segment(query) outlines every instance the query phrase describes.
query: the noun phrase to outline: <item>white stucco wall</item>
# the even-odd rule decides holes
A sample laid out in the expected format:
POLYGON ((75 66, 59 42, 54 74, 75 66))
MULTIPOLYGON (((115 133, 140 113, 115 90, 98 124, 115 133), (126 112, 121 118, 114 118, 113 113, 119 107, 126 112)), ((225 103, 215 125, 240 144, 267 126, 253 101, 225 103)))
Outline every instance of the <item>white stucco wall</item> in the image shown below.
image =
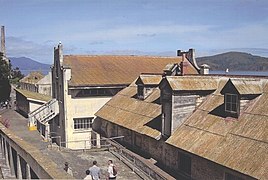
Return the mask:
POLYGON ((36 102, 32 101, 29 101, 29 112, 31 112, 38 108, 43 104, 45 103, 36 102))
POLYGON ((68 148, 76 149, 80 149, 86 147, 86 148, 90 148, 91 133, 91 129, 87 130, 75 130, 74 127, 74 123, 73 119, 76 118, 84 118, 95 117, 94 114, 107 102, 112 98, 110 97, 98 97, 76 98, 72 98, 69 94, 66 99, 67 110, 66 117, 67 117, 66 122, 66 136, 68 139, 68 148))

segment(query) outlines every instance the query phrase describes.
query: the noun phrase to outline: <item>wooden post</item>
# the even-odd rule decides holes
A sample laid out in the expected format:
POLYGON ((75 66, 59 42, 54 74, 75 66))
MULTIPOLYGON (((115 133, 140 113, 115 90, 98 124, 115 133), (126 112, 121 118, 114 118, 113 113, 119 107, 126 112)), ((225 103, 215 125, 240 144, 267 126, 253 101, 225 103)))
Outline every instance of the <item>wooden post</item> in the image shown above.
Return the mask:
POLYGON ((17 154, 17 177, 18 179, 22 179, 22 173, 21 168, 20 157, 18 153, 17 154))
POLYGON ((15 174, 15 170, 13 158, 12 153, 12 148, 9 144, 9 148, 10 160, 10 169, 11 175, 14 175, 15 174))
POLYGON ((7 141, 5 138, 5 157, 6 165, 9 169, 9 165, 8 154, 7 145, 7 141))
POLYGON ((98 133, 96 133, 96 144, 97 148, 101 148, 100 138, 100 134, 98 133))
POLYGON ((31 179, 30 167, 28 163, 26 163, 26 179, 31 179))

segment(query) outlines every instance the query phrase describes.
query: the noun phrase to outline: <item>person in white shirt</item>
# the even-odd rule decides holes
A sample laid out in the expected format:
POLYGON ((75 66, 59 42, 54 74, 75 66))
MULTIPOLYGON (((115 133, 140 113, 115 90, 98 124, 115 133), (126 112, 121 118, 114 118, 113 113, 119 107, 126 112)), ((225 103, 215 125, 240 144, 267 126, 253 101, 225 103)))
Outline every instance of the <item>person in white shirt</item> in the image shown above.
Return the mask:
POLYGON ((64 170, 69 174, 72 176, 73 176, 72 170, 70 166, 69 168, 69 163, 67 162, 65 162, 65 165, 64 170))
POLYGON ((94 160, 93 162, 93 166, 89 168, 90 172, 91 175, 93 180, 100 180, 100 169, 97 165, 97 161, 94 160))
POLYGON ((92 177, 90 173, 90 170, 86 170, 86 174, 87 176, 83 179, 86 180, 92 180, 92 177))
POLYGON ((114 167, 113 162, 114 161, 110 160, 108 162, 108 171, 107 169, 108 173, 108 178, 109 180, 116 179, 116 175, 114 175, 114 167))

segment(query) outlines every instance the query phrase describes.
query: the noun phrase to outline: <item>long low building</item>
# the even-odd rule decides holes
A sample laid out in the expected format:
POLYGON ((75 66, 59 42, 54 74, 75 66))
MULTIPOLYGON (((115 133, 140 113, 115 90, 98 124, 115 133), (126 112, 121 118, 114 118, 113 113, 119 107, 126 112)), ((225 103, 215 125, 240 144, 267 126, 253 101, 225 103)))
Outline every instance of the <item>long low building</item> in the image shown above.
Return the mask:
POLYGON ((117 141, 128 148, 148 158, 152 158, 156 160, 156 164, 178 179, 267 179, 268 175, 267 171, 268 167, 268 136, 267 132, 268 122, 267 90, 268 84, 268 79, 264 77, 239 77, 217 76, 164 76, 160 81, 158 75, 140 75, 138 79, 128 87, 121 91, 103 106, 96 114, 97 117, 94 123, 94 130, 109 138, 112 137, 123 136, 125 137, 117 141))

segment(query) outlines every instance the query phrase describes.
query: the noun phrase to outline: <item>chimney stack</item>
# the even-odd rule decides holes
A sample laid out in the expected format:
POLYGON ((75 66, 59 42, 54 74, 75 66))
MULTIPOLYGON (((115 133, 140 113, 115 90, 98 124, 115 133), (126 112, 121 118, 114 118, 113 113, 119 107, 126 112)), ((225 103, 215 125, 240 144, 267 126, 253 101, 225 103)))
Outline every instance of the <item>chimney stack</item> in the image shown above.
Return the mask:
POLYGON ((5 31, 4 26, 1 26, 1 53, 2 51, 4 58, 6 56, 5 45, 5 31))
POLYGON ((181 75, 184 76, 186 73, 187 75, 187 68, 188 64, 186 60, 185 61, 186 57, 186 54, 184 53, 182 53, 182 60, 180 64, 181 71, 181 75))

